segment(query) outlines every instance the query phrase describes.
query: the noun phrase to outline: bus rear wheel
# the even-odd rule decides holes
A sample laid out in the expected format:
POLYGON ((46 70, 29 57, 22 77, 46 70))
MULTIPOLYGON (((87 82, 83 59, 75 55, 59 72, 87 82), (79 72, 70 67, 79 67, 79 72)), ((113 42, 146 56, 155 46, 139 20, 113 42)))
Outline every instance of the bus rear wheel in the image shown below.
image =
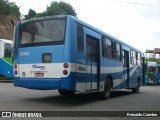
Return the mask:
POLYGON ((140 89, 140 79, 137 79, 136 87, 134 88, 132 88, 132 92, 134 93, 138 93, 140 89))
POLYGON ((73 90, 66 90, 58 89, 59 94, 62 95, 75 95, 75 91, 73 90))
POLYGON ((108 77, 105 81, 104 90, 101 94, 102 99, 105 100, 109 98, 111 94, 111 88, 112 88, 110 79, 108 77))

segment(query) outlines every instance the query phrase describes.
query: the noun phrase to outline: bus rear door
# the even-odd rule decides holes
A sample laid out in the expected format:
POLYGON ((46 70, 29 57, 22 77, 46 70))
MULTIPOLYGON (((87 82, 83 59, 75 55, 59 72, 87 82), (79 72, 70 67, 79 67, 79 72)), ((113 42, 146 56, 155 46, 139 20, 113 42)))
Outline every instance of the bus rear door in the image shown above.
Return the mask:
POLYGON ((123 60, 124 74, 124 82, 125 80, 124 85, 125 87, 129 87, 129 52, 125 50, 123 50, 123 60))
POLYGON ((99 81, 100 69, 100 60, 99 45, 99 41, 98 39, 88 35, 86 35, 86 43, 87 59, 87 89, 86 87, 87 91, 97 90, 99 85, 99 81))

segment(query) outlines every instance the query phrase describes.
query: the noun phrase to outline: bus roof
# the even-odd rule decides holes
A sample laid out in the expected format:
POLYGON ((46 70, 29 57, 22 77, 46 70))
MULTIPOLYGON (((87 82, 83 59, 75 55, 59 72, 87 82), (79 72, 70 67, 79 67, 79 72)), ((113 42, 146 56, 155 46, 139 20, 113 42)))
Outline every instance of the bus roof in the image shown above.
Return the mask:
POLYGON ((105 32, 104 32, 89 24, 85 22, 84 22, 81 20, 73 16, 69 16, 71 17, 77 22, 84 25, 85 26, 95 31, 95 32, 99 32, 98 33, 103 35, 107 37, 107 38, 111 38, 110 39, 118 42, 128 47, 141 53, 143 53, 143 52, 139 50, 136 48, 135 48, 132 46, 114 37, 105 32))
POLYGON ((13 41, 12 40, 4 39, 0 39, 0 41, 7 43, 12 43, 13 41))
POLYGON ((158 64, 155 62, 148 62, 148 66, 156 66, 158 64))
POLYGON ((69 15, 53 15, 51 16, 47 16, 36 18, 35 18, 28 20, 21 21, 20 23, 23 23, 21 24, 25 23, 38 20, 46 19, 49 18, 47 19, 54 18, 60 18, 65 17, 63 18, 68 17, 69 17, 75 21, 85 26, 85 27, 89 27, 87 28, 91 29, 96 32, 100 34, 105 36, 110 39, 118 42, 128 47, 141 53, 143 53, 143 52, 137 49, 132 46, 131 46, 128 44, 112 36, 107 33, 102 31, 91 25, 73 16, 69 15))
POLYGON ((35 21, 46 19, 57 18, 63 18, 61 17, 68 18, 66 17, 71 15, 52 15, 50 16, 46 16, 34 18, 28 20, 24 20, 18 23, 23 23, 21 24, 25 23, 35 21))

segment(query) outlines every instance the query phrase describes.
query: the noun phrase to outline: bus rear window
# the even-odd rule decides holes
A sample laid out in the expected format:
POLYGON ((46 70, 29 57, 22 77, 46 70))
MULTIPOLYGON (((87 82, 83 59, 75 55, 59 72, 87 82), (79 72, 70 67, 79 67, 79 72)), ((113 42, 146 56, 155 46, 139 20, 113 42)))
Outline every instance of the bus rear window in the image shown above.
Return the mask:
POLYGON ((65 20, 61 19, 57 19, 55 20, 51 19, 47 20, 49 19, 46 20, 36 21, 23 24, 20 25, 19 44, 22 48, 24 46, 37 45, 52 44, 50 43, 56 44, 60 43, 62 44, 64 40, 65 30, 65 20))

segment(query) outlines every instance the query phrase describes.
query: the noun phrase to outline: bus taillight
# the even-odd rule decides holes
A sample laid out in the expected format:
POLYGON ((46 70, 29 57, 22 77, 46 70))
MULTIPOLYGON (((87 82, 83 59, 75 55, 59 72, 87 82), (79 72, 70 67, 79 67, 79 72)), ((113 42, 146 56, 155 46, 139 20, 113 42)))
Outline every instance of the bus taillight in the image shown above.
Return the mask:
POLYGON ((66 68, 70 67, 69 66, 68 63, 64 63, 63 67, 66 68))
POLYGON ((15 75, 18 75, 18 71, 16 69, 14 72, 15 75))
POLYGON ((18 67, 16 63, 14 66, 14 69, 17 69, 18 67))
POLYGON ((14 70, 15 68, 14 73, 16 75, 18 75, 18 71, 17 68, 18 70, 18 65, 16 64, 14 64, 14 70))
POLYGON ((63 70, 63 74, 66 75, 68 74, 68 71, 67 70, 63 70))

